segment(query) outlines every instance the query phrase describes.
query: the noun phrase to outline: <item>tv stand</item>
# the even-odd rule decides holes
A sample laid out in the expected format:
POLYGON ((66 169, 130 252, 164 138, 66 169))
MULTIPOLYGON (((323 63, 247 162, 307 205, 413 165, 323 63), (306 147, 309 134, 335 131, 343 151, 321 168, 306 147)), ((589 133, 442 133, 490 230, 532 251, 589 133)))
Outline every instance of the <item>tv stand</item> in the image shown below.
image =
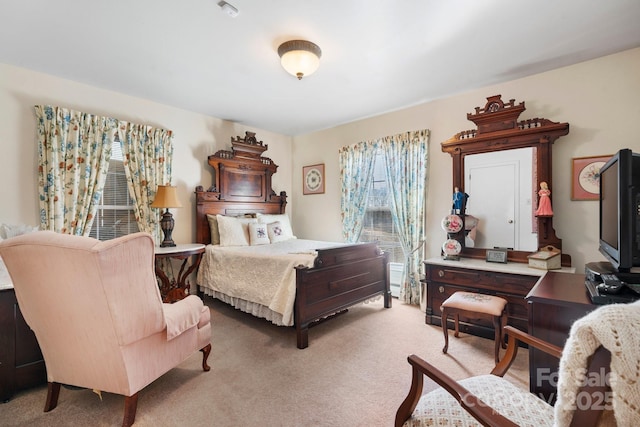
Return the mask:
POLYGON ((594 304, 629 303, 640 299, 640 294, 633 290, 627 287, 623 288, 622 292, 615 294, 608 294, 602 293, 597 290, 597 285, 602 282, 601 274, 613 274, 622 281, 630 285, 640 285, 640 273, 635 272, 625 273, 616 272, 609 262, 603 261, 601 262, 593 262, 585 264, 585 286, 588 294, 594 304))
POLYGON ((600 262, 593 262, 585 264, 585 274, 587 279, 597 283, 602 281, 599 276, 602 274, 613 274, 624 282, 634 284, 640 284, 640 272, 636 271, 626 272, 617 272, 610 263, 606 261, 602 261, 600 262))

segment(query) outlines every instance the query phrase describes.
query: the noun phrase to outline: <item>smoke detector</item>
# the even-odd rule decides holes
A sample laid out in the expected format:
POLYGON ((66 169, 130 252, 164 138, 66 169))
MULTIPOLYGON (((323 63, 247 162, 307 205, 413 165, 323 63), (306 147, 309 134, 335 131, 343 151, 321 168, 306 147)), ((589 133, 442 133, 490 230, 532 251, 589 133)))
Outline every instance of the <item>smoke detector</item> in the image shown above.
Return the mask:
POLYGON ((230 16, 235 18, 239 13, 238 9, 225 1, 220 1, 218 4, 223 12, 230 16))

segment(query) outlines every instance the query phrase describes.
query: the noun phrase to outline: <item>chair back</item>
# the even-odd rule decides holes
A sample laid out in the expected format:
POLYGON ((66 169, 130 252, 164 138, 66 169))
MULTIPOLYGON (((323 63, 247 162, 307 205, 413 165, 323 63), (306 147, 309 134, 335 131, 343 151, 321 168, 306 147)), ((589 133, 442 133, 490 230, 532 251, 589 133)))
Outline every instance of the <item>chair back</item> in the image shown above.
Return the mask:
POLYGON ((0 254, 6 265, 14 285, 17 300, 24 318, 35 334, 44 356, 49 381, 108 390, 126 388, 127 376, 127 345, 163 330, 165 325, 161 299, 154 272, 154 241, 148 233, 137 233, 103 242, 87 237, 74 236, 46 231, 37 231, 0 242, 0 254), (91 384, 87 383, 86 378, 92 378, 91 384))

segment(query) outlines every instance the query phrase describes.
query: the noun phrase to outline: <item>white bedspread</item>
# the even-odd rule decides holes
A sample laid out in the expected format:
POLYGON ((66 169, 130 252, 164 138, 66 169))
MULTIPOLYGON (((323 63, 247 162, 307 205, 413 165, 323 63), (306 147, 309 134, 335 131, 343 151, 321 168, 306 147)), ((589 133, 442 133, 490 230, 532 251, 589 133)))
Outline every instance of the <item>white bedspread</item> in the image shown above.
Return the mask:
POLYGON ((295 266, 301 265, 312 267, 317 254, 315 250, 345 245, 340 243, 316 241, 300 239, 294 239, 266 245, 235 247, 222 247, 218 245, 207 245, 197 274, 197 283, 200 287, 209 289, 214 292, 207 292, 217 297, 217 292, 229 297, 261 305, 282 316, 281 320, 268 319, 275 323, 290 326, 294 324, 293 309, 295 300, 296 280, 295 266))

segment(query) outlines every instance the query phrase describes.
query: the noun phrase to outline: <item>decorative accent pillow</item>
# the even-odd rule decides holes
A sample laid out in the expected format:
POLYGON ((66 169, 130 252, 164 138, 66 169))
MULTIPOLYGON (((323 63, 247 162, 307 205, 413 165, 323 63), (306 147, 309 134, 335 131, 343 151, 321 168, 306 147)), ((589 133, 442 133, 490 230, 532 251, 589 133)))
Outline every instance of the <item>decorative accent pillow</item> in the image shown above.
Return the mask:
POLYGON ((220 238, 220 246, 249 246, 249 223, 256 223, 258 219, 252 218, 239 218, 220 215, 217 215, 217 219, 220 238))
POLYGON ((270 240, 267 228, 267 224, 262 224, 255 222, 257 223, 249 223, 249 240, 251 246, 256 245, 270 244, 270 240))
POLYGON ((207 214, 207 217, 209 225, 211 238, 211 244, 214 245, 219 245, 220 243, 220 237, 218 225, 217 217, 218 216, 214 215, 207 214))
POLYGON ((272 243, 289 240, 293 237, 287 235, 284 230, 282 226, 281 222, 278 221, 267 224, 267 229, 269 238, 272 243))
POLYGON ((284 214, 258 214, 257 217, 259 223, 269 224, 279 222, 280 224, 279 226, 281 230, 280 235, 281 237, 279 241, 287 240, 291 239, 295 239, 296 237, 293 233, 292 229, 288 215, 284 214))

